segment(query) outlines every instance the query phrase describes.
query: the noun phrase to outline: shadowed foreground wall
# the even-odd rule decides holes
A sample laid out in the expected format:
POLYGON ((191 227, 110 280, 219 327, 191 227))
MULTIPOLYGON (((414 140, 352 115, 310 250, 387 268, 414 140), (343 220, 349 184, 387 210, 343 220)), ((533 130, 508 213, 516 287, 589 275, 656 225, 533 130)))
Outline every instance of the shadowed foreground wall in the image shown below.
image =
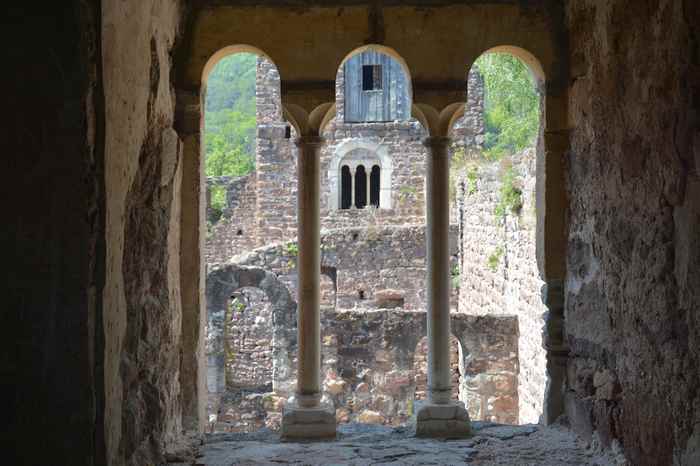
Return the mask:
POLYGON ((3 5, 3 77, 3 105, 9 114, 0 131, 2 154, 0 158, 0 196, 4 218, 0 234, 0 256, 4 265, 0 278, 3 300, 0 321, 2 348, 0 352, 0 378, 6 409, 0 433, 9 447, 3 454, 4 464, 70 464, 78 466, 104 463, 100 456, 101 433, 94 425, 101 420, 100 365, 100 308, 103 230, 102 219, 102 100, 99 78, 99 2, 67 1, 3 5))
POLYGON ((596 435, 605 447, 618 438, 633 465, 700 464, 700 212, 700 136, 697 117, 700 104, 699 8, 696 1, 639 1, 602 1, 569 1, 572 84, 570 98, 570 121, 573 126, 568 174, 570 214, 566 308, 566 330, 571 353, 568 370, 567 412, 575 430, 589 440, 596 435))
POLYGON ((179 377, 181 353, 180 240, 180 185, 182 174, 182 143, 172 127, 174 116, 174 95, 170 81, 171 54, 180 17, 179 2, 172 0, 103 1, 103 59, 107 125, 105 150, 106 192, 107 284, 104 297, 106 338, 105 379, 106 394, 105 425, 108 460, 113 464, 123 463, 137 465, 161 462, 164 451, 172 449, 182 431, 182 412, 179 377))

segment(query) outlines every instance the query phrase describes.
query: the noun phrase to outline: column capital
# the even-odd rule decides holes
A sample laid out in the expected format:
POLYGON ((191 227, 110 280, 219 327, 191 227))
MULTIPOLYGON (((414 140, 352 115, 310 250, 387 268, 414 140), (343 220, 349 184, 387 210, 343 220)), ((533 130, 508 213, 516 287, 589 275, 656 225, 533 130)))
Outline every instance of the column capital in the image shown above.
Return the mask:
POLYGON ((452 138, 445 136, 431 136, 426 138, 422 141, 423 145, 431 149, 442 149, 446 148, 452 142, 452 138))
POLYGON ((321 136, 311 135, 307 135, 299 137, 295 141, 295 145, 298 147, 306 146, 319 147, 323 145, 325 141, 321 136))

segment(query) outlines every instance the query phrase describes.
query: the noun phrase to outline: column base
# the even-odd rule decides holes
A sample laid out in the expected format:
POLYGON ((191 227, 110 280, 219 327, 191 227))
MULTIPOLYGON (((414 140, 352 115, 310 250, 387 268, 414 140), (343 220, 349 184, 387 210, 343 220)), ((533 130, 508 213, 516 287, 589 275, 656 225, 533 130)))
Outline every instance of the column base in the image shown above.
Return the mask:
POLYGON ((471 436, 471 426, 469 416, 462 402, 452 402, 448 404, 426 404, 418 410, 416 417, 416 437, 444 438, 463 438, 471 436))
POLYGON ((293 402, 284 408, 280 432, 283 440, 297 440, 334 439, 336 436, 336 424, 335 411, 332 406, 322 403, 315 407, 301 407, 297 403, 293 402))

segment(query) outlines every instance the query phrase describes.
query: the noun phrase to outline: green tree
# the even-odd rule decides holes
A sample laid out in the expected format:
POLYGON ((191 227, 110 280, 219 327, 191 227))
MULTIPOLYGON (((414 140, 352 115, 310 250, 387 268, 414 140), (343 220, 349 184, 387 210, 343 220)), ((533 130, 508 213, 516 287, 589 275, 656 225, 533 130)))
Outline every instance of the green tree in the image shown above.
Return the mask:
POLYGON ((519 59, 509 54, 489 53, 481 56, 475 63, 484 78, 485 90, 485 120, 486 128, 485 143, 486 155, 490 158, 497 158, 518 152, 532 144, 539 130, 540 118, 540 96, 530 71, 519 59))
POLYGON ((257 57, 253 54, 235 54, 221 60, 208 76, 205 100, 205 126, 204 130, 205 152, 205 172, 207 176, 240 176, 251 172, 254 168, 256 120, 255 90, 257 57))

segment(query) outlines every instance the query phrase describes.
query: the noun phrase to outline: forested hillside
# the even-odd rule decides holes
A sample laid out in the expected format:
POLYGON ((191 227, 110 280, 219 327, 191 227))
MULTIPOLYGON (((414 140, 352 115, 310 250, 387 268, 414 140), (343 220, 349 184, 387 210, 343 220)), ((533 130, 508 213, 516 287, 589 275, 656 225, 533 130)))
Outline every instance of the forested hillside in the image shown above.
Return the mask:
POLYGON ((483 76, 485 85, 485 119, 486 129, 485 148, 486 156, 490 158, 498 158, 516 153, 533 144, 539 128, 540 120, 540 97, 529 69, 520 60, 509 54, 492 53, 481 56, 475 64, 483 76))
POLYGON ((246 174, 254 169, 255 151, 256 116, 255 86, 256 76, 256 55, 244 53, 232 55, 221 60, 208 77, 205 104, 205 145, 206 153, 205 168, 207 176, 238 176, 246 174))

